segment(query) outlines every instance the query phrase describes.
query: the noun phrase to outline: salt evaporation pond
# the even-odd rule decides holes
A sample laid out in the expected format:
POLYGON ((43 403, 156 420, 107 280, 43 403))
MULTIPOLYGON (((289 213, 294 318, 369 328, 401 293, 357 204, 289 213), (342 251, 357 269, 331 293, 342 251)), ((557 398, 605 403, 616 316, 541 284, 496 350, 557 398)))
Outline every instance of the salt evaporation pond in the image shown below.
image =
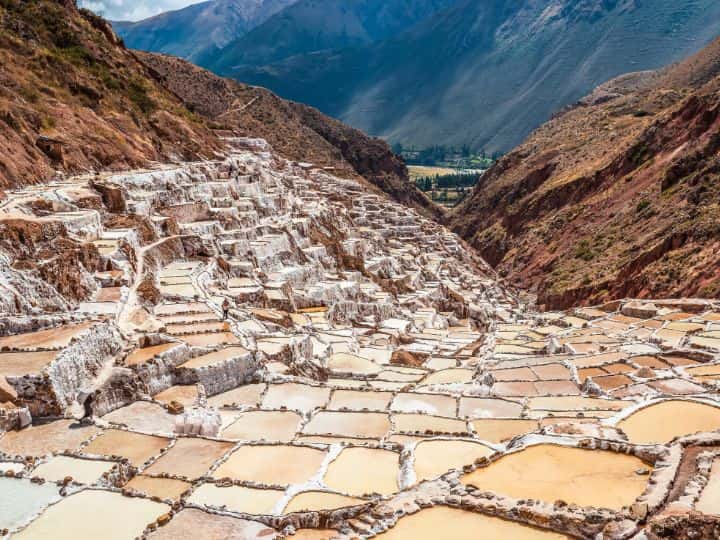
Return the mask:
POLYGON ((26 479, 0 477, 0 529, 14 529, 27 522, 45 506, 51 502, 60 499, 59 489, 56 485, 48 483, 42 485, 34 484, 26 479))

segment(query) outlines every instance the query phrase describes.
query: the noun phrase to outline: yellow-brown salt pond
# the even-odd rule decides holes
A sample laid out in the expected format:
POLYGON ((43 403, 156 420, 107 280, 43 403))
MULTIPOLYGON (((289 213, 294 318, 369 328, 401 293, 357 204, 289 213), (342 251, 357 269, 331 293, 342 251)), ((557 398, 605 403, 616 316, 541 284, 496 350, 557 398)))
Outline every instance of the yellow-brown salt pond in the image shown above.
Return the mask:
POLYGON ((423 386, 435 384, 468 383, 472 381, 474 373, 474 371, 472 370, 460 368, 452 368, 450 369, 445 369, 431 374, 424 378, 419 384, 423 386))
POLYGON ((289 442, 294 438, 302 418, 297 413, 290 411, 250 411, 240 414, 238 419, 222 431, 221 437, 236 440, 257 441, 264 440, 268 441, 289 442))
POLYGON ((167 404, 174 401, 182 404, 187 407, 194 405, 197 401, 198 396, 197 385, 179 385, 177 386, 173 386, 153 396, 153 399, 162 403, 167 404))
POLYGON ((645 444, 666 443, 678 436, 700 432, 708 432, 720 429, 720 408, 702 403, 689 401, 675 400, 668 400, 641 409, 619 423, 618 427, 624 431, 630 441, 636 444, 645 444))
POLYGON ((147 525, 170 510, 170 506, 145 499, 125 497, 118 493, 98 490, 85 490, 64 499, 57 504, 50 507, 25 529, 12 537, 23 540, 77 540, 82 539, 125 540, 140 536, 147 525))
POLYGON ((481 440, 493 443, 501 443, 517 436, 537 430, 539 426, 537 420, 516 419, 504 419, 489 418, 470 421, 477 435, 481 440))
POLYGON ((266 384, 248 384, 208 398, 208 403, 215 407, 221 407, 226 406, 255 408, 259 406, 260 400, 266 388, 266 384))
POLYGON ((213 441, 197 438, 181 438, 176 441, 175 445, 149 467, 145 472, 151 475, 159 475, 165 473, 190 479, 194 479, 201 476, 221 457, 233 447, 232 443, 213 441))
POLYGON ((393 400, 391 407, 392 411, 410 413, 419 412, 434 415, 452 417, 456 415, 457 401, 455 397, 440 394, 406 393, 398 393, 393 400))
POLYGON ((236 344, 240 341, 235 335, 230 332, 210 332, 212 333, 192 334, 174 336, 191 346, 213 346, 231 344, 236 344))
POLYGON ((259 489, 237 486, 221 487, 208 483, 200 486, 189 498, 189 502, 205 506, 220 507, 225 506, 228 510, 243 513, 262 515, 272 514, 276 506, 284 495, 284 491, 267 489, 259 489))
POLYGON ((471 512, 440 506, 423 510, 415 514, 403 518, 390 530, 376 537, 383 540, 435 540, 439 537, 455 540, 470 540, 507 538, 515 540, 556 540, 568 538, 563 535, 555 532, 542 530, 518 523, 471 512))
POLYGON ((156 456, 169 444, 170 440, 162 437, 153 436, 118 430, 111 429, 104 432, 82 449, 83 453, 88 454, 111 456, 116 455, 126 458, 136 467, 140 466, 152 457, 156 456))
POLYGON ((291 499, 283 513, 287 514, 295 512, 306 511, 310 511, 331 510, 363 504, 368 501, 359 498, 346 496, 334 493, 317 491, 309 491, 300 493, 291 499))
POLYGON ((414 465, 417 482, 435 478, 453 469, 460 469, 464 465, 473 463, 476 459, 489 456, 493 453, 492 449, 479 443, 457 440, 430 440, 417 443, 414 454, 414 465))
POLYGON ((329 466, 324 479, 326 485, 332 489, 355 496, 361 496, 366 494, 377 493, 388 495, 398 491, 397 481, 399 468, 399 457, 397 453, 386 450, 369 448, 351 447, 343 450, 340 454, 329 466))
POLYGON ((236 450, 213 474, 213 478, 223 478, 227 477, 237 480, 276 485, 288 485, 307 482, 319 470, 326 455, 325 451, 303 446, 258 445, 260 446, 243 446, 236 450))
POLYGON ((592 506, 616 509, 632 504, 644 491, 648 477, 639 475, 635 471, 648 468, 643 461, 633 456, 600 450, 588 450, 549 444, 539 444, 505 456, 487 466, 463 476, 461 481, 481 489, 520 499, 530 498, 550 502, 562 500, 584 506, 592 506))
POLYGON ((138 475, 131 479, 124 487, 143 493, 150 497, 157 497, 161 499, 168 499, 175 500, 179 499, 180 495, 189 489, 192 485, 191 483, 169 478, 156 478, 142 475, 138 475))
POLYGON ((332 540, 338 537, 338 531, 330 529, 298 529, 293 536, 293 540, 332 540))

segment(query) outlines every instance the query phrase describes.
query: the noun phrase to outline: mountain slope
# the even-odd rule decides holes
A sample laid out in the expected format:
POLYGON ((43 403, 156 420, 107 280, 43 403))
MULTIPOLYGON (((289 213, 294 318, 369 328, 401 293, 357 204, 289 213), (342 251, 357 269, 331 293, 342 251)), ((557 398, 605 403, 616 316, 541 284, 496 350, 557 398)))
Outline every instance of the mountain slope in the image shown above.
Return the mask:
MULTIPOLYGON (((720 32, 720 4, 712 0, 658 0, 651 2, 633 0, 494 0, 486 2, 463 0, 405 32, 378 43, 339 50, 298 54, 269 64, 253 66, 221 61, 212 67, 220 73, 253 84, 261 84, 287 98, 310 104, 367 132, 393 140, 420 146, 467 143, 490 152, 509 150, 558 109, 582 97, 604 81, 629 71, 654 69, 698 51, 720 32)), ((218 58, 227 58, 232 44, 218 58)))
POLYGON ((223 146, 202 118, 189 112, 180 99, 157 82, 146 67, 129 51, 122 47, 106 22, 86 11, 78 11, 72 0, 0 0, 0 153, 0 188, 42 181, 59 169, 78 172, 104 168, 129 168, 145 164, 152 160, 209 158, 223 146))
POLYGON ((191 5, 182 9, 168 12, 137 22, 114 21, 113 27, 130 48, 171 54, 194 61, 204 56, 210 56, 229 43, 257 26, 292 3, 296 0, 213 0, 191 5))
POLYGON ((720 206, 720 39, 689 59, 660 71, 629 74, 602 85, 574 107, 545 124, 485 174, 471 195, 450 217, 454 229, 476 247, 485 258, 516 285, 537 291, 540 303, 555 308, 628 296, 635 297, 720 296, 720 229, 717 218, 720 206))
POLYGON ((216 55, 205 59, 200 63, 219 72, 237 67, 262 65, 300 54, 324 50, 366 45, 391 37, 432 16, 437 12, 457 2, 456 0, 299 0, 228 45, 216 55))

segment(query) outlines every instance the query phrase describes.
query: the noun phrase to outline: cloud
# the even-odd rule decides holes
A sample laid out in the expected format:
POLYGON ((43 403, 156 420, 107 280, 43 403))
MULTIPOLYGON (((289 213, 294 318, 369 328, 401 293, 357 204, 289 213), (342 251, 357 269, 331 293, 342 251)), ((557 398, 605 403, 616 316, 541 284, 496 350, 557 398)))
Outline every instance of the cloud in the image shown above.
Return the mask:
POLYGON ((85 7, 97 13, 110 20, 138 20, 153 16, 163 12, 181 8, 194 3, 198 3, 201 0, 153 0, 149 1, 145 0, 78 0, 79 7, 85 7))

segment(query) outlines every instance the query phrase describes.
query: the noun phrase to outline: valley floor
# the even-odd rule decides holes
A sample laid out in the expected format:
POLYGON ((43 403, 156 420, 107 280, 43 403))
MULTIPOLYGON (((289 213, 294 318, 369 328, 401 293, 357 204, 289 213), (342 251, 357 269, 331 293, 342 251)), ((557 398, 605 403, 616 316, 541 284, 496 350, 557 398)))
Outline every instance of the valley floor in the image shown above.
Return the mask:
POLYGON ((357 538, 410 539, 439 538, 579 538, 682 537, 690 531, 712 537, 720 526, 720 303, 702 300, 627 300, 564 312, 538 313, 524 296, 505 287, 490 268, 453 233, 411 210, 310 165, 285 161, 262 140, 238 139, 227 159, 81 178, 7 192, 0 214, 5 239, 0 256, 0 432, 0 536, 22 539, 57 538, 357 538), (91 254, 62 283, 49 283, 41 263, 66 243, 91 254))

